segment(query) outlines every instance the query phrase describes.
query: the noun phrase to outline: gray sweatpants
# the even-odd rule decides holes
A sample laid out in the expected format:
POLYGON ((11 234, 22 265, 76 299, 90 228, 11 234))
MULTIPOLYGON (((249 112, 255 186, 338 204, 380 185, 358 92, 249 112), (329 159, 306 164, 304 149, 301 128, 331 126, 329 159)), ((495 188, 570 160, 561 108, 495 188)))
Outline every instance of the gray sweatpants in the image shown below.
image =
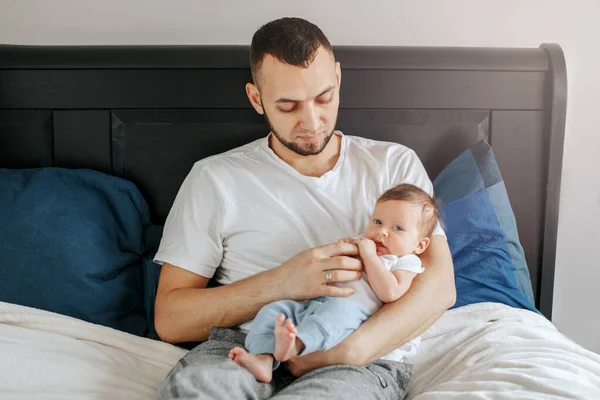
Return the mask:
POLYGON ((286 368, 280 368, 274 372, 272 382, 268 384, 258 382, 250 372, 236 364, 228 358, 229 351, 236 346, 244 347, 245 335, 233 329, 211 328, 208 340, 199 345, 186 354, 174 367, 158 390, 155 399, 264 399, 272 398, 281 400, 354 399, 387 399, 400 400, 404 398, 412 375, 412 365, 384 360, 380 360, 363 367, 344 365, 337 365, 325 367, 312 371, 299 378, 293 377, 286 368))

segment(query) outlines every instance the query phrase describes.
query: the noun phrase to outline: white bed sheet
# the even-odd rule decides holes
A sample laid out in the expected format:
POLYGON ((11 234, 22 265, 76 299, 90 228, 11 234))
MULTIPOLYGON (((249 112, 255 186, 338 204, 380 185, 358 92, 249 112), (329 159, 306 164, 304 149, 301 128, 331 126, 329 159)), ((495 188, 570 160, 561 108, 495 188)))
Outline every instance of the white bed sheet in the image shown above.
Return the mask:
MULTIPOLYGON (((416 363, 409 398, 417 400, 466 398, 483 399, 600 399, 600 356, 584 349, 562 335, 544 318, 531 312, 491 303, 481 303, 449 311, 424 334, 419 353, 409 361, 416 363)), ((40 310, 0 302, 0 399, 150 399, 177 360, 185 354, 184 350, 171 345, 135 336, 68 317, 40 310)))

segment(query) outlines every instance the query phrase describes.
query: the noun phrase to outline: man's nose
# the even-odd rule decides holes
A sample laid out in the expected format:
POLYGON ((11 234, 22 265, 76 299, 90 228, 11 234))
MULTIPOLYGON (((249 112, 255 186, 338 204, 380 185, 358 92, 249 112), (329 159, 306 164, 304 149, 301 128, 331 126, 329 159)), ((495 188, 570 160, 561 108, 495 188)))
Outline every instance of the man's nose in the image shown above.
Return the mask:
POLYGON ((319 110, 313 103, 309 103, 305 108, 304 106, 304 112, 302 116, 302 121, 304 129, 313 133, 317 133, 320 129, 321 126, 319 110))

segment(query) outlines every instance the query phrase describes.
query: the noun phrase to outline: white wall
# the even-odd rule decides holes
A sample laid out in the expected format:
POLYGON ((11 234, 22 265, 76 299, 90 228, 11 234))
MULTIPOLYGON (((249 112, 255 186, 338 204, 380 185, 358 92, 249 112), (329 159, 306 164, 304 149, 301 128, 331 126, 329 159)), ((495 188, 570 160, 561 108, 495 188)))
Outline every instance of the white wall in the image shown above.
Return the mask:
POLYGON ((520 0, 471 0, 353 1, 335 0, 297 1, 185 1, 53 0, 0 0, 0 43, 31 44, 248 44, 253 33, 264 22, 282 16, 301 16, 319 25, 334 44, 379 45, 418 45, 536 47, 543 42, 558 42, 566 53, 569 83, 569 98, 561 199, 554 307, 554 322, 562 332, 589 349, 600 352, 600 254, 600 164, 598 160, 600 148, 600 77, 600 1, 520 0))

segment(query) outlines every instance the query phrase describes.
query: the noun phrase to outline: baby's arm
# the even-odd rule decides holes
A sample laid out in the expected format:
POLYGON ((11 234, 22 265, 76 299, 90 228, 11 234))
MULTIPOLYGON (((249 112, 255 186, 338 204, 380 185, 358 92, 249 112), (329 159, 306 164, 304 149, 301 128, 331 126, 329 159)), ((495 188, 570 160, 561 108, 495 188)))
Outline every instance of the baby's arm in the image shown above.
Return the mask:
POLYGON ((396 270, 391 272, 386 269, 376 252, 376 247, 373 241, 365 238, 360 238, 357 242, 366 273, 368 277, 368 281, 373 291, 382 302, 387 303, 394 302, 406 293, 417 273, 404 270, 396 270))

